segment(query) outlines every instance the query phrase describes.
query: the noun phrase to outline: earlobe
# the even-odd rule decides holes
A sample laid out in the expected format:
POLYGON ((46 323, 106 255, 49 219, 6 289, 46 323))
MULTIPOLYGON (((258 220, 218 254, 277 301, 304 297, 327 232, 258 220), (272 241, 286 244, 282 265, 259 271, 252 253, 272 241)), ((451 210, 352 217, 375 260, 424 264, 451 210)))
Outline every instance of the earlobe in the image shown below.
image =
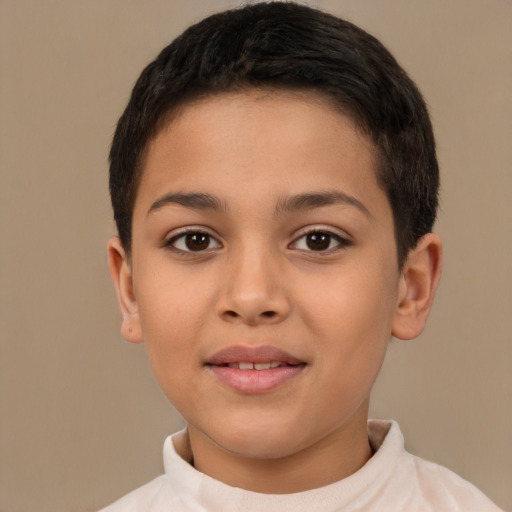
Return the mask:
POLYGON ((439 236, 433 233, 429 233, 422 237, 415 248, 411 250, 405 263, 400 279, 397 304, 392 332, 394 337, 404 340, 412 339, 418 336, 423 330, 431 308, 441 274, 442 264, 442 244, 439 236))
POLYGON ((118 237, 112 237, 108 243, 108 260, 110 273, 115 286, 122 317, 121 333, 124 339, 130 342, 139 343, 143 341, 137 302, 134 293, 131 268, 127 255, 118 237))

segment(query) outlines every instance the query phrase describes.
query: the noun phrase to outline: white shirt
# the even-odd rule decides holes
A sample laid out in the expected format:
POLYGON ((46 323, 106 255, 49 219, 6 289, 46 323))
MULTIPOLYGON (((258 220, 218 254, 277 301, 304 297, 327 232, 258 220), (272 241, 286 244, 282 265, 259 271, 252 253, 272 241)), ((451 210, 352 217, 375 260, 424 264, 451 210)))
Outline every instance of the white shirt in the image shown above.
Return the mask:
POLYGON ((275 495, 257 493, 229 486, 199 472, 185 460, 187 456, 184 449, 175 448, 186 445, 186 433, 183 431, 167 438, 164 445, 164 458, 165 474, 128 494, 100 512, 288 512, 486 512, 500 512, 499 508, 475 487, 446 468, 419 458, 405 451, 403 437, 397 423, 393 421, 369 420, 368 427, 370 443, 375 452, 371 459, 359 470, 348 477, 327 486, 298 493, 275 495))

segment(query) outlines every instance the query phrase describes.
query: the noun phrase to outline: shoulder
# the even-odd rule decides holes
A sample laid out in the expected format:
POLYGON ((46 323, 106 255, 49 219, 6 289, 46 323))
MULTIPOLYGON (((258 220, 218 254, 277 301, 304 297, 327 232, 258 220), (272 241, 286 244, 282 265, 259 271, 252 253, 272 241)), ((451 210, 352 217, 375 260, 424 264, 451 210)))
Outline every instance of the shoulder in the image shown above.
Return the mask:
POLYGON ((439 511, 444 510, 467 512, 498 512, 501 510, 475 486, 447 468, 413 455, 410 455, 413 466, 418 491, 421 495, 425 502, 433 505, 433 510, 439 511))
POLYGON ((172 510, 178 511, 195 509, 194 504, 195 494, 198 483, 194 476, 195 471, 191 469, 185 458, 176 451, 175 443, 181 449, 187 448, 184 442, 184 430, 169 436, 164 442, 164 459, 165 473, 146 484, 132 491, 99 512, 168 512, 172 510))
POLYGON ((99 512, 139 512, 142 510, 157 510, 152 508, 147 508, 155 506, 155 500, 166 491, 166 475, 161 475, 148 483, 132 491, 110 505, 100 510, 99 512))
POLYGON ((411 454, 405 450, 403 436, 397 423, 393 421, 373 420, 368 424, 369 439, 376 453, 370 463, 378 467, 381 480, 381 485, 377 492, 381 501, 379 505, 381 510, 400 510, 430 512, 500 512, 499 508, 478 489, 473 485, 450 470, 444 467, 411 454), (387 505, 393 504, 392 509, 387 505))

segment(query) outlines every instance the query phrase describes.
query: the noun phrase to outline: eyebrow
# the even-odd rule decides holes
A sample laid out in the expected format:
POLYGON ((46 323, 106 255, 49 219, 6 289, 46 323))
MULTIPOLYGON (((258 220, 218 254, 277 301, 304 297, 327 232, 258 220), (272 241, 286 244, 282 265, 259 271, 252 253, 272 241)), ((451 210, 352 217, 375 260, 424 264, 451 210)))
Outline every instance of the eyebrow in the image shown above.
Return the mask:
POLYGON ((190 209, 220 211, 227 211, 227 205, 217 197, 207 193, 181 193, 168 193, 155 201, 148 210, 147 215, 158 210, 167 205, 172 204, 177 204, 190 209))
MULTIPOLYGON (((340 191, 320 191, 318 192, 305 193, 279 199, 275 208, 275 214, 290 213, 318 208, 332 205, 341 204, 355 207, 363 213, 372 221, 373 217, 366 206, 360 201, 354 197, 340 191)), ((211 194, 198 192, 184 193, 176 192, 178 193, 168 193, 156 200, 149 209, 147 215, 160 209, 169 204, 177 204, 190 209, 219 211, 224 212, 228 212, 228 207, 226 203, 217 197, 211 194)))
POLYGON ((356 198, 340 191, 335 191, 323 191, 300 194, 284 198, 278 201, 275 210, 275 214, 295 212, 303 210, 307 210, 327 206, 341 204, 355 207, 367 216, 370 220, 374 219, 367 207, 360 201, 356 198))

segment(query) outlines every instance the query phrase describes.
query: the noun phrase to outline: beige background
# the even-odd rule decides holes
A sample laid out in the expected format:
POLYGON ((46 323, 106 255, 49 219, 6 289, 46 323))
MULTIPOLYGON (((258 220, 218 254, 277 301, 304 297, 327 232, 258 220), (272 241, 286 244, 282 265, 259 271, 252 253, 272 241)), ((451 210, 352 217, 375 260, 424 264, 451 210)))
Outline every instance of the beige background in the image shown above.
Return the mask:
MULTIPOLYGON (((182 425, 153 381, 142 347, 126 344, 119 337, 119 314, 107 272, 105 242, 114 231, 108 198, 106 156, 114 127, 137 75, 158 50, 190 23, 215 10, 234 5, 237 1, 159 0, 0 0, 1 74, 1 208, 0 483, 0 512, 77 512, 94 510, 161 473, 161 448, 164 437, 182 425)), ((411 451, 446 465, 475 483, 502 507, 512 509, 512 369, 512 199, 512 2, 508 0, 320 0, 313 3, 356 22, 380 37, 417 81, 430 106, 436 130, 443 176, 442 207, 438 229, 445 242, 445 274, 428 329, 417 342, 393 343, 374 394, 373 415, 399 419, 411 451)))

